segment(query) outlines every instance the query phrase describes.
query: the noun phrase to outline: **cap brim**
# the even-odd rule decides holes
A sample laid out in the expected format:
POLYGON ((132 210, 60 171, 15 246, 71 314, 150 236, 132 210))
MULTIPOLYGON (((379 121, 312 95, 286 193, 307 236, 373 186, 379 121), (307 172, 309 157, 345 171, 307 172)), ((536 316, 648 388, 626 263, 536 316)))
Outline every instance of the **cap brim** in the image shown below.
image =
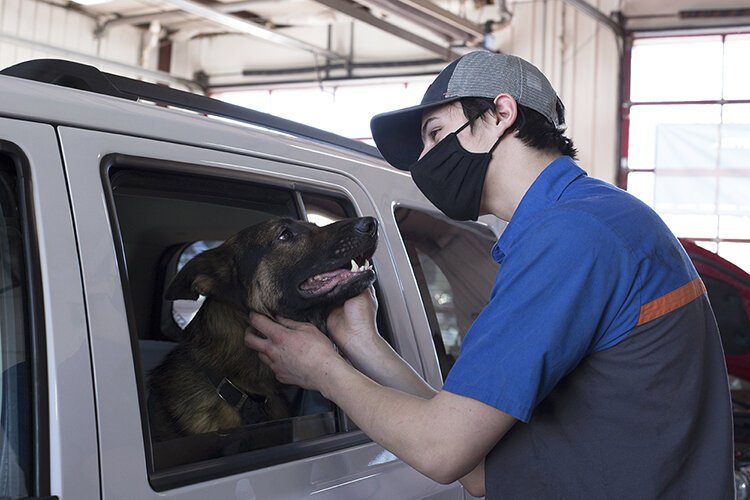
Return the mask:
POLYGON ((421 136, 421 126, 423 114, 426 110, 452 102, 460 98, 454 97, 435 102, 424 104, 389 112, 378 114, 371 119, 370 125, 373 139, 385 160, 393 166, 401 170, 408 170, 417 160, 423 148, 423 144, 421 136))

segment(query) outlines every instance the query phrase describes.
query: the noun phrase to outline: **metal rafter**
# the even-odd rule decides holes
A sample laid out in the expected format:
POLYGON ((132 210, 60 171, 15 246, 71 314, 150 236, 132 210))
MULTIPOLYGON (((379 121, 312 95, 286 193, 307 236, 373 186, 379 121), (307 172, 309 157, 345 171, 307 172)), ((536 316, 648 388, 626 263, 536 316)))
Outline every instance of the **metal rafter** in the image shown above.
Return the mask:
MULTIPOLYGON (((422 13, 422 15, 438 20, 450 29, 465 33, 465 37, 479 38, 483 37, 484 33, 483 27, 436 5, 432 0, 386 0, 385 3, 392 4, 400 4, 411 8, 422 13)), ((378 0, 379 4, 383 0, 378 0)))
POLYGON ((426 49, 435 54, 445 61, 450 61, 460 56, 460 54, 454 51, 447 42, 444 46, 419 36, 408 30, 399 27, 385 21, 373 15, 360 5, 347 0, 315 0, 316 2, 343 13, 348 16, 375 27, 409 42, 426 49))
POLYGON ((347 60, 347 58, 337 53, 282 34, 229 14, 223 12, 213 7, 210 7, 192 0, 163 0, 164 2, 172 5, 181 10, 244 34, 290 48, 302 50, 324 57, 330 60, 347 60))
POLYGON ((450 40, 460 40, 466 42, 473 40, 480 40, 484 35, 484 27, 478 24, 456 15, 451 12, 441 8, 429 0, 356 0, 356 2, 368 6, 373 6, 422 26, 450 40))

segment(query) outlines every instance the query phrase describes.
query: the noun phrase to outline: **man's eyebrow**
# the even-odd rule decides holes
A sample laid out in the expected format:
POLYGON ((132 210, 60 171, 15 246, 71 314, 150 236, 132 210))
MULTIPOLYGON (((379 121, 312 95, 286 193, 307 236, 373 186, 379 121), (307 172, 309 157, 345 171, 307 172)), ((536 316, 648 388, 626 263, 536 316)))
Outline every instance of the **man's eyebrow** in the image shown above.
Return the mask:
POLYGON ((437 117, 436 116, 432 116, 427 119, 423 124, 421 130, 421 137, 424 143, 425 135, 425 130, 428 124, 433 120, 437 119, 437 117))

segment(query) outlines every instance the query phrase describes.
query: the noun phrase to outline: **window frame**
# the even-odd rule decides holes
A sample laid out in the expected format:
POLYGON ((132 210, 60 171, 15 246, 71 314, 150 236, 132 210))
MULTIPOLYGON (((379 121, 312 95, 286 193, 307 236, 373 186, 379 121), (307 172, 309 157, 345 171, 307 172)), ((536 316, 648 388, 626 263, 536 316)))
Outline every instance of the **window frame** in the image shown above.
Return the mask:
POLYGON ((334 410, 337 420, 347 422, 346 430, 334 434, 192 463, 161 470, 155 469, 148 417, 145 383, 138 345, 138 331, 130 283, 128 278, 124 243, 119 224, 110 177, 113 169, 122 168, 132 171, 136 170, 253 183, 287 190, 292 194, 298 218, 306 221, 306 209, 303 199, 305 193, 336 197, 349 201, 355 211, 356 205, 345 190, 335 191, 312 186, 307 191, 299 188, 308 184, 224 169, 213 169, 207 166, 169 160, 117 153, 113 153, 103 157, 100 164, 100 175, 105 198, 108 220, 112 233, 127 320, 139 406, 148 482, 155 491, 160 492, 222 478, 235 474, 247 472, 333 452, 372 442, 370 438, 360 430, 351 427, 351 423, 341 409, 334 405, 334 410))
POLYGON ((33 477, 29 482, 33 494, 40 497, 49 496, 51 492, 49 404, 48 397, 49 393, 44 302, 38 239, 38 230, 34 216, 31 171, 30 162, 21 147, 14 143, 0 138, 0 155, 5 156, 16 168, 16 202, 21 219, 22 239, 22 247, 26 285, 25 301, 27 329, 27 360, 30 361, 29 400, 32 422, 30 450, 32 457, 33 477))
MULTIPOLYGON (((738 104, 750 104, 750 99, 727 99, 723 97, 719 99, 704 99, 677 101, 631 101, 632 72, 632 54, 636 40, 659 39, 686 39, 700 37, 714 36, 721 37, 722 47, 727 43, 727 37, 739 35, 750 35, 750 31, 745 29, 735 30, 705 30, 697 29, 689 31, 647 33, 643 32, 630 33, 625 39, 621 71, 622 77, 620 95, 620 163, 617 178, 617 186, 624 190, 628 191, 628 177, 630 173, 652 173, 656 175, 657 168, 633 168, 629 163, 630 125, 630 117, 631 109, 635 106, 719 105, 720 106, 738 104)), ((677 234, 678 237, 701 243, 742 243, 750 245, 750 238, 721 238, 718 227, 714 238, 677 234)), ((675 170, 670 169, 670 173, 676 174, 697 173, 693 170, 687 171, 675 170)), ((714 214, 718 217, 719 213, 715 210, 714 214)), ((719 179, 719 175, 711 178, 719 179)), ((722 82, 722 94, 724 89, 722 82)))
MULTIPOLYGON (((481 222, 457 221, 448 218, 443 214, 433 209, 403 203, 393 204, 392 211, 396 230, 407 257, 407 264, 411 273, 415 289, 419 298, 419 310, 424 316, 428 329, 432 351, 436 358, 438 373, 441 378, 441 383, 445 381, 450 370, 459 356, 454 357, 447 352, 442 336, 442 331, 435 307, 423 267, 419 260, 420 255, 429 258, 441 271, 445 276, 452 290, 456 289, 453 279, 454 273, 447 273, 434 257, 418 249, 414 243, 407 241, 398 216, 400 211, 416 212, 421 216, 428 217, 454 227, 458 231, 473 233, 477 238, 481 238, 492 235, 492 241, 496 242, 499 237, 497 228, 481 222)), ((492 262, 495 269, 492 279, 493 284, 500 268, 491 255, 491 245, 487 255, 488 262, 492 262)), ((462 343, 469 330, 470 324, 465 333, 458 332, 462 343)), ((491 288, 487 293, 483 308, 489 303, 491 288)), ((454 313, 456 317, 458 320, 458 313, 454 313)))

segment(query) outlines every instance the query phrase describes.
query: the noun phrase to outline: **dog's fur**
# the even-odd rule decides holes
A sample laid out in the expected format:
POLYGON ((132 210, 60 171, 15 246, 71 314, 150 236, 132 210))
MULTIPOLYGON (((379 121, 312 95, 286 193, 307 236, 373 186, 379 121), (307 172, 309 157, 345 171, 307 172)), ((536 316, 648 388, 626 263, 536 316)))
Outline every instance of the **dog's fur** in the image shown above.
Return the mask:
POLYGON ((220 374, 245 392, 267 398, 257 416, 257 421, 291 417, 290 409, 280 391, 281 387, 268 367, 261 362, 256 352, 246 347, 243 340, 250 311, 313 323, 324 332, 326 319, 331 310, 364 290, 374 282, 375 274, 372 269, 350 272, 352 259, 360 266, 373 255, 377 242, 377 221, 369 217, 345 220, 323 227, 286 218, 275 218, 245 229, 227 239, 221 246, 198 255, 187 263, 174 278, 164 295, 168 300, 197 299, 199 294, 206 297, 198 313, 184 331, 184 339, 149 375, 149 405, 152 439, 156 441, 188 435, 234 428, 256 422, 244 421, 239 411, 218 395, 216 387, 207 374, 220 374))

